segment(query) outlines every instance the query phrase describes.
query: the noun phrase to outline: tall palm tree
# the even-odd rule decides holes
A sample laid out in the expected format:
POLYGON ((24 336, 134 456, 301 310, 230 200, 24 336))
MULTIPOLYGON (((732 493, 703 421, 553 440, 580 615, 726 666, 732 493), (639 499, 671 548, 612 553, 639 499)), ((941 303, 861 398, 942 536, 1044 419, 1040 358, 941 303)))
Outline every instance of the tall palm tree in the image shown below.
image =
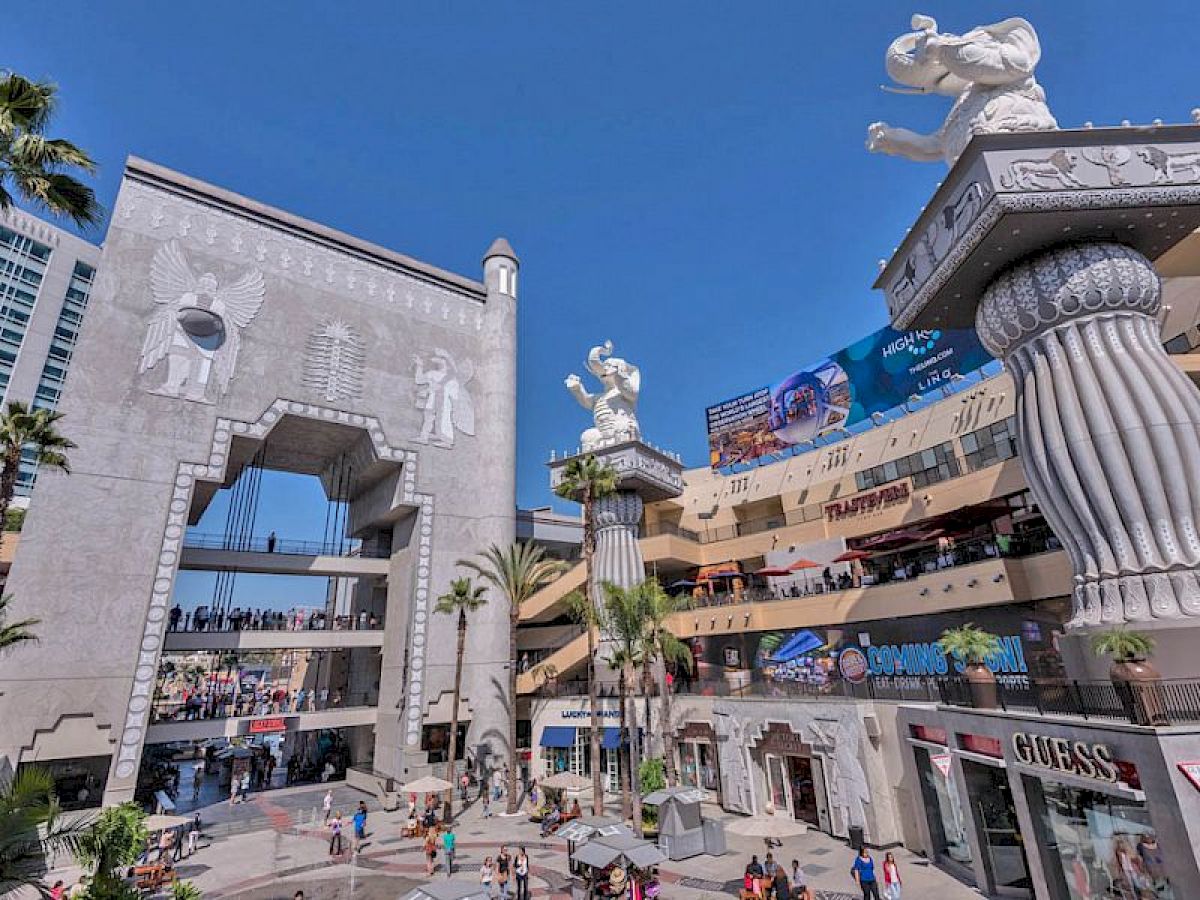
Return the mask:
POLYGON ((647 645, 645 620, 646 606, 646 582, 625 589, 606 583, 606 624, 613 643, 613 650, 608 662, 620 672, 619 689, 622 710, 629 709, 628 720, 622 723, 622 739, 628 742, 629 795, 633 828, 638 837, 642 836, 641 805, 639 778, 640 752, 633 698, 630 693, 630 688, 638 683, 638 669, 646 664, 645 651, 647 645))
POLYGON ((517 636, 521 606, 539 591, 560 576, 567 566, 566 562, 546 558, 544 549, 527 542, 514 542, 506 548, 493 544, 474 560, 460 560, 458 564, 471 570, 493 587, 506 599, 509 605, 509 637, 508 688, 509 720, 508 751, 510 756, 508 776, 506 814, 515 814, 520 806, 517 791, 517 636))
POLYGON ((2 595, 0 599, 0 651, 18 644, 38 641, 37 635, 29 629, 34 625, 39 624, 40 620, 35 618, 29 618, 9 623, 7 619, 9 611, 8 607, 12 599, 12 595, 2 595))
POLYGON ((676 785, 677 779, 674 759, 675 745, 671 716, 671 694, 666 677, 667 666, 673 663, 682 665, 690 672, 694 661, 690 647, 676 636, 666 625, 667 618, 682 608, 682 601, 666 593, 656 579, 648 579, 643 586, 643 617, 646 663, 643 667, 644 691, 648 698, 651 693, 652 664, 659 661, 660 685, 660 729, 662 733, 665 772, 668 785, 676 785))
POLYGON ((47 869, 47 857, 63 853, 73 856, 78 853, 91 824, 86 817, 63 819, 54 791, 54 781, 47 770, 34 767, 25 767, 14 776, 0 776, 0 895, 9 896, 9 892, 29 887, 45 893, 47 889, 42 879, 47 869))
POLYGON ((47 137, 45 133, 50 124, 56 104, 57 86, 47 82, 32 81, 12 72, 2 71, 0 75, 0 210, 9 208, 14 202, 13 192, 56 215, 68 217, 80 225, 92 225, 99 221, 101 212, 93 190, 68 173, 72 168, 94 173, 95 164, 86 152, 65 139, 47 137))
MULTIPOLYGON (((446 780, 453 785, 456 781, 455 776, 462 669, 468 623, 467 613, 476 611, 486 603, 486 587, 474 585, 470 578, 455 578, 451 583, 451 591, 438 598, 434 611, 439 614, 453 615, 457 612, 457 642, 453 699, 446 780)), ((452 815, 453 787, 446 793, 444 818, 448 822, 452 815)))
POLYGON ((0 418, 0 522, 4 521, 15 492, 23 450, 31 448, 38 465, 57 469, 69 474, 70 469, 66 451, 77 447, 74 443, 59 433, 57 429, 62 413, 45 409, 32 410, 23 402, 11 400, 0 418))
POLYGON ((588 691, 590 714, 590 749, 593 789, 593 813, 598 816, 603 815, 604 796, 600 763, 601 730, 597 689, 595 632, 600 626, 601 598, 594 583, 593 566, 596 546, 595 529, 595 502, 614 493, 616 489, 617 472, 611 465, 599 462, 594 455, 572 458, 563 467, 560 481, 554 491, 561 497, 581 502, 583 529, 582 552, 585 569, 584 588, 581 601, 569 596, 568 601, 572 616, 587 629, 588 643, 588 691))
POLYGON ((564 598, 571 617, 584 626, 588 645, 587 675, 589 703, 591 711, 591 769, 593 788, 593 815, 602 816, 604 812, 604 790, 600 760, 601 727, 599 720, 596 669, 596 635, 602 628, 602 609, 597 607, 586 593, 574 590, 564 598))

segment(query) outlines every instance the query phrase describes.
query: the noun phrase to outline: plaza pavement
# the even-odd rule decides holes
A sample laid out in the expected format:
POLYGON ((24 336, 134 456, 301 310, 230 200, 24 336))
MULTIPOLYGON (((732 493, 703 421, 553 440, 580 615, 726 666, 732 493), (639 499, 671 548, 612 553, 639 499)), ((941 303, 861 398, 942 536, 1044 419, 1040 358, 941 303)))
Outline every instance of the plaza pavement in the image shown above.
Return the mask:
MULTIPOLYGON (((261 792, 243 804, 214 803, 201 809, 206 839, 194 856, 177 864, 181 877, 191 880, 209 898, 245 898, 249 900, 288 900, 301 888, 309 900, 397 898, 427 878, 419 840, 400 838, 401 812, 385 813, 369 798, 368 838, 357 855, 328 856, 328 835, 322 824, 320 808, 325 786, 312 785, 261 792)), ((474 881, 484 855, 495 855, 502 841, 512 850, 524 844, 532 861, 531 892, 532 898, 569 898, 566 843, 551 837, 542 841, 537 825, 526 816, 483 818, 479 803, 473 803, 455 819, 458 842, 455 877, 474 881)), ((668 900, 711 900, 737 896, 742 872, 752 852, 763 856, 763 841, 728 834, 729 852, 721 857, 704 856, 661 865, 662 896, 668 900)), ((784 840, 774 857, 786 866, 798 858, 819 900, 854 900, 860 896, 848 873, 854 853, 844 843, 819 832, 784 840)), ((916 856, 896 847, 906 898, 925 900, 965 900, 982 896, 916 856)), ((352 832, 348 819, 364 794, 340 784, 334 785, 334 808, 347 817, 346 838, 352 832)), ((706 817, 733 819, 713 805, 705 805, 706 817)), ((439 868, 434 878, 446 878, 439 868)))

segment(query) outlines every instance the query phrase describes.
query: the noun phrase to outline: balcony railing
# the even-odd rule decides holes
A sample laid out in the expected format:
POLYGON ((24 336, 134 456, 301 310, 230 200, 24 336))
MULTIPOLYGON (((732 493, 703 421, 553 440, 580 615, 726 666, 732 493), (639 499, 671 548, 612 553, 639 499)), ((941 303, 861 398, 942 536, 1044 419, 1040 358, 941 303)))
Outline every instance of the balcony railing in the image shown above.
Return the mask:
POLYGON ((265 553, 284 555, 361 557, 366 558, 389 558, 390 547, 369 544, 365 545, 357 540, 352 540, 321 542, 280 539, 269 536, 230 536, 219 534, 200 534, 189 532, 184 537, 184 548, 242 552, 265 553))
MULTIPOLYGON (((1007 547, 1002 547, 995 535, 962 542, 945 551, 930 550, 896 554, 894 561, 888 568, 871 572, 857 582, 848 575, 834 576, 828 582, 823 579, 819 569, 807 570, 813 574, 807 583, 794 585, 790 589, 758 587, 747 587, 737 590, 685 596, 686 608, 695 609, 736 604, 790 599, 861 588, 866 589, 918 578, 922 576, 993 559, 1018 558, 1061 549, 1061 544, 1048 528, 1013 536, 1007 547)), ((796 572, 796 578, 804 578, 804 572, 796 572)))
MULTIPOLYGON (((881 681, 869 679, 855 685, 842 679, 821 684, 766 680, 758 678, 741 683, 722 679, 676 679, 671 692, 678 696, 705 696, 741 698, 832 699, 881 700, 916 702, 938 702, 940 698, 937 686, 931 679, 919 677, 907 677, 881 681)), ((542 697, 582 697, 587 695, 587 679, 559 681, 551 679, 542 684, 534 693, 542 697)), ((617 698, 616 688, 607 688, 598 691, 600 698, 617 698)), ((654 685, 650 693, 652 697, 659 695, 659 685, 654 685)))
MULTIPOLYGON (((1200 723, 1200 680, 1165 680, 1134 683, 1056 679, 1030 679, 1027 685, 996 684, 994 691, 995 708, 1007 711, 1032 712, 1129 723, 1146 726, 1200 723)), ((941 703, 948 705, 975 708, 991 708, 992 692, 990 687, 973 686, 964 678, 950 678, 937 681, 941 703)))
POLYGON ((326 692, 308 692, 297 702, 296 692, 292 692, 286 699, 279 701, 243 696, 237 698, 201 696, 191 697, 186 701, 181 698, 156 697, 151 714, 151 724, 159 724, 190 721, 201 721, 239 717, 301 714, 343 709, 375 707, 378 703, 378 691, 346 692, 330 690, 326 692))

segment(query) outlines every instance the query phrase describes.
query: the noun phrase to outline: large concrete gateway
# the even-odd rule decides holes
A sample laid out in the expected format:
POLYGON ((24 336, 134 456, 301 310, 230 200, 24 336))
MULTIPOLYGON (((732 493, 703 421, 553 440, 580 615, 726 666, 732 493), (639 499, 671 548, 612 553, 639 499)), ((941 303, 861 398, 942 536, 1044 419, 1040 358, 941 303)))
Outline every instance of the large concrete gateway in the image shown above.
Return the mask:
MULTIPOLYGON (((12 763, 105 757, 108 801, 132 797, 144 748, 156 728, 150 717, 176 573, 199 550, 185 546, 184 529, 196 522, 218 489, 231 486, 249 465, 319 476, 329 497, 348 504, 348 534, 362 544, 359 556, 326 561, 321 574, 343 576, 354 590, 350 616, 367 611, 386 624, 377 648, 358 651, 353 688, 378 695, 377 709, 324 711, 324 727, 371 724, 352 761, 385 776, 401 776, 422 764, 422 725, 449 719, 454 658, 432 648, 453 645, 453 621, 430 613, 459 559, 514 536, 516 257, 502 239, 485 255, 482 281, 454 275, 134 158, 128 165, 108 231, 86 337, 74 356, 70 390, 61 403, 75 443, 71 477, 44 477, 5 591, 36 601, 41 642, 37 650, 0 661, 0 753, 12 763)), ((468 650, 461 719, 470 722, 470 745, 505 754, 507 610, 495 601, 479 612, 468 650)), ((228 545, 213 567, 287 572, 285 557, 228 545)))

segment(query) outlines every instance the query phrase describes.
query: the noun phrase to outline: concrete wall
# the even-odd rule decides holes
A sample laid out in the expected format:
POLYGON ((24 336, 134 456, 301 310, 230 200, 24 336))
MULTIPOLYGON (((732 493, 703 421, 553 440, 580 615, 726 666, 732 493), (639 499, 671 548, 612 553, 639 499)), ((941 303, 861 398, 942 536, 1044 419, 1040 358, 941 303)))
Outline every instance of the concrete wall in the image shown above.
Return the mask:
MULTIPOLYGON (((431 616, 432 602, 454 576, 458 559, 512 538, 515 501, 515 299, 498 292, 497 259, 490 261, 485 284, 451 274, 146 163, 131 161, 115 205, 83 338, 76 352, 63 401, 63 431, 78 443, 71 477, 42 473, 7 589, 27 602, 22 611, 40 617, 41 644, 0 661, 0 754, 16 759, 38 730, 52 730, 62 715, 87 712, 120 748, 108 783, 110 800, 132 794, 167 607, 192 496, 233 478, 226 466, 240 443, 260 441, 292 421, 330 440, 361 433, 358 451, 404 473, 397 512, 408 516, 410 528, 398 528, 389 584, 382 676, 384 693, 377 732, 376 765, 398 776, 417 753, 423 713, 452 682, 453 656, 433 649, 453 645, 452 617, 431 616), (177 284, 152 286, 151 267, 169 253, 181 254, 195 277, 210 271, 225 289, 258 272, 265 284, 260 308, 240 327, 230 322, 226 331, 241 344, 227 387, 214 374, 202 399, 169 395, 169 356, 147 369, 146 348, 154 344, 154 325, 182 290, 177 284), (446 446, 420 442, 423 418, 413 360, 431 368, 436 350, 449 354, 459 367, 460 389, 474 401, 474 427, 460 418, 446 446), (362 340, 361 386, 335 397, 308 378, 310 338, 337 319, 362 340)), ((464 688, 475 711, 471 734, 498 743, 506 731, 507 608, 497 597, 474 618, 464 688)))

